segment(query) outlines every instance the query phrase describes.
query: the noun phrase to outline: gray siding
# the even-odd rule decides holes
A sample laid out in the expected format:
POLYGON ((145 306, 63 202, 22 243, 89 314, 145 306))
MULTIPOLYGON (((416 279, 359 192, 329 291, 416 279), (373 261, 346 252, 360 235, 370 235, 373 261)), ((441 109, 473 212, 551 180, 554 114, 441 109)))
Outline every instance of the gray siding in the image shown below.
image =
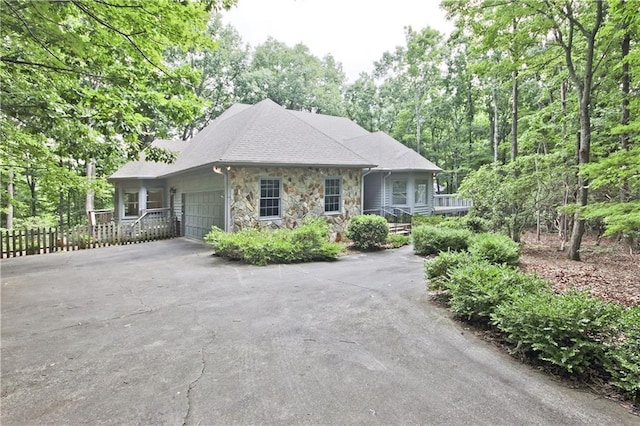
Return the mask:
POLYGON ((374 172, 365 176, 364 187, 364 211, 381 211, 385 208, 390 209, 395 207, 415 213, 427 215, 431 214, 433 209, 433 176, 432 172, 402 172, 398 173, 380 172, 374 172), (407 184, 407 203, 394 205, 392 198, 393 182, 399 180, 406 180, 407 184), (415 193, 418 181, 426 181, 427 187, 426 204, 415 204, 415 193))

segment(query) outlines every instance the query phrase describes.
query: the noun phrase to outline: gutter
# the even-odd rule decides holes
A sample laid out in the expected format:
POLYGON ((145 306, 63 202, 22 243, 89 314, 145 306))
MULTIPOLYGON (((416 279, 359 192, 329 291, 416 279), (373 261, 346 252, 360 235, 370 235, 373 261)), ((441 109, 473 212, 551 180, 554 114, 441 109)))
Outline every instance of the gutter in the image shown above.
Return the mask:
POLYGON ((229 167, 223 167, 213 166, 213 172, 224 176, 224 205, 225 217, 224 219, 225 223, 224 227, 225 232, 231 232, 230 208, 231 200, 230 188, 229 167))

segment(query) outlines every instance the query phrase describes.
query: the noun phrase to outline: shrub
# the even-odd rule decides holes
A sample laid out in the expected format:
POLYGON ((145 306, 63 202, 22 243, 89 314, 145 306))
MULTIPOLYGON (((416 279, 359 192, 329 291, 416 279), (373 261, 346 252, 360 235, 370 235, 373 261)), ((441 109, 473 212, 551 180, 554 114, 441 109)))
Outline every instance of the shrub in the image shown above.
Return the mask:
POLYGON ((464 217, 464 221, 466 228, 475 233, 485 233, 491 231, 491 225, 490 221, 478 216, 468 215, 464 217))
POLYGON ((398 248, 407 245, 411 243, 411 239, 409 236, 398 234, 389 234, 386 239, 386 243, 390 245, 394 248, 398 248))
POLYGON ((344 249, 340 244, 328 242, 328 226, 324 220, 305 220, 302 226, 295 229, 266 230, 245 229, 235 233, 227 233, 218 228, 213 227, 211 232, 205 236, 205 241, 211 245, 217 255, 233 260, 239 260, 258 265, 265 265, 271 263, 289 263, 318 260, 332 260, 344 249))
POLYGON ((456 314, 469 320, 489 322, 491 315, 500 304, 511 301, 525 294, 536 293, 549 288, 549 283, 533 275, 523 273, 515 269, 502 265, 491 264, 484 260, 475 260, 477 261, 464 263, 451 271, 448 286, 450 297, 450 308, 456 314))
POLYGON ((601 369, 605 362, 605 348, 616 338, 617 322, 621 312, 621 307, 589 296, 584 293, 573 291, 568 293, 559 295, 551 292, 537 292, 523 295, 497 307, 492 315, 493 322, 506 336, 507 341, 515 345, 515 351, 534 355, 539 359, 553 364, 566 373, 575 373, 582 374, 588 371, 601 369))
POLYGON ((476 235, 471 241, 469 245, 469 252, 473 255, 485 260, 493 264, 505 264, 511 266, 517 266, 519 261, 520 253, 519 245, 506 236, 501 234, 489 233, 476 235))
POLYGON ((428 259, 425 263, 425 272, 426 276, 429 281, 429 287, 434 290, 443 290, 447 289, 447 284, 450 277, 450 271, 472 260, 469 254, 465 252, 456 252, 448 251, 446 252, 440 252, 438 256, 432 259, 428 259))
POLYGON ((619 388, 629 397, 639 403, 640 395, 640 306, 634 306, 625 310, 620 317, 619 326, 621 334, 619 340, 612 345, 608 350, 605 368, 610 375, 612 384, 619 388))
POLYGON ((353 241, 355 248, 362 250, 367 250, 378 247, 386 241, 388 235, 389 229, 387 221, 383 217, 376 215, 363 215, 353 217, 350 221, 347 227, 346 234, 347 238, 353 241))
POLYGON ((412 216, 412 221, 411 219, 412 227, 414 228, 421 225, 427 225, 436 226, 442 223, 445 219, 445 217, 440 215, 431 215, 427 216, 418 214, 412 216))
POLYGON ((465 229, 450 229, 437 227, 426 225, 422 225, 413 229, 412 236, 415 253, 422 255, 438 254, 439 252, 452 251, 459 251, 466 250, 472 233, 465 229))

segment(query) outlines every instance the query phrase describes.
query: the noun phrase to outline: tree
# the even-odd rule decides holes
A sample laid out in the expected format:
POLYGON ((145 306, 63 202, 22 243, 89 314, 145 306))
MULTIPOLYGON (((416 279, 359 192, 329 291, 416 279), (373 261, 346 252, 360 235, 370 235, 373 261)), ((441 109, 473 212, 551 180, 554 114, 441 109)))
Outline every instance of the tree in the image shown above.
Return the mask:
POLYGON ((329 55, 322 59, 315 57, 304 44, 298 44, 291 48, 285 44, 270 37, 266 42, 256 47, 247 71, 238 78, 236 88, 236 94, 242 102, 252 104, 268 98, 288 109, 308 111, 332 115, 342 116, 345 112, 342 97, 344 86, 345 77, 340 65, 329 55))
POLYGON ((246 72, 248 65, 248 52, 236 30, 229 25, 223 26, 220 15, 215 15, 209 23, 207 31, 210 37, 216 41, 216 46, 203 49, 197 51, 183 52, 179 49, 174 49, 170 56, 171 63, 177 65, 188 63, 190 67, 200 72, 194 91, 195 95, 205 100, 208 104, 199 111, 194 120, 186 125, 182 131, 181 139, 186 140, 190 138, 197 132, 208 125, 210 121, 218 116, 239 99, 239 95, 236 91, 236 82, 246 72))
MULTIPOLYGON (((136 159, 140 150, 145 150, 149 158, 167 158, 164 153, 150 148, 149 143, 157 136, 171 135, 177 125, 191 121, 199 108, 199 101, 192 90, 197 74, 187 67, 171 69, 164 60, 166 49, 172 45, 184 49, 210 43, 204 32, 209 9, 231 5, 231 1, 179 2, 168 0, 149 1, 138 0, 39 2, 17 0, 5 2, 0 11, 2 46, 0 50, 0 91, 3 107, 0 113, 3 148, 0 159, 3 167, 25 172, 13 176, 23 175, 31 193, 31 214, 37 213, 39 180, 46 178, 51 190, 65 185, 66 170, 74 174, 85 174, 86 164, 96 160, 107 174, 117 166, 124 154, 136 159), (52 180, 57 175, 62 181, 52 180)), ((64 190, 54 191, 63 198, 64 190)))

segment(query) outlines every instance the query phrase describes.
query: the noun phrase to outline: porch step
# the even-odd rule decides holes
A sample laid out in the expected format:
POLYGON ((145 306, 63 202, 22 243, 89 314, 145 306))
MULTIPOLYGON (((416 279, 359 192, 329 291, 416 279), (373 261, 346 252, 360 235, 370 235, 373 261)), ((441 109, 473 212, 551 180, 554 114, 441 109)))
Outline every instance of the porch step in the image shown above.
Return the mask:
POLYGON ((393 234, 406 235, 410 235, 411 233, 411 223, 390 223, 388 224, 389 228, 389 233, 393 234))

